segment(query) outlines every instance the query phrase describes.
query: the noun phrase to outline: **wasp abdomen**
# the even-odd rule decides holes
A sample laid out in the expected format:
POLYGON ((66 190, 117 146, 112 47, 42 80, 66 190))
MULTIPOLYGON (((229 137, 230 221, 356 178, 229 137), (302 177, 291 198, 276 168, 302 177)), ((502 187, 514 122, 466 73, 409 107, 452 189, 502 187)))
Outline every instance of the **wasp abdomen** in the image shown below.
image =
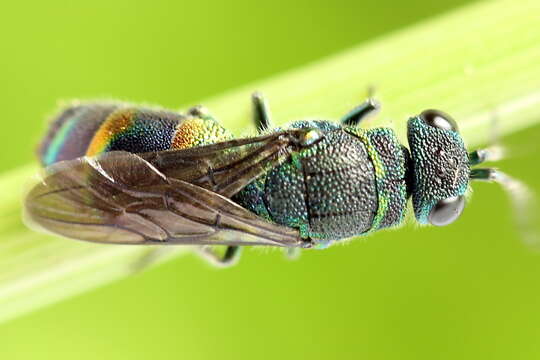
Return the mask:
POLYGON ((47 166, 58 161, 73 159, 84 155, 94 135, 108 116, 118 108, 118 105, 108 104, 88 104, 69 107, 61 112, 52 122, 46 135, 38 148, 38 157, 43 165, 47 166))
POLYGON ((68 160, 83 156, 93 156, 110 151, 125 151, 135 153, 140 153, 173 149, 180 149, 209 144, 229 139, 233 136, 210 116, 202 117, 190 116, 164 110, 153 110, 121 104, 87 104, 67 108, 53 122, 47 135, 38 150, 39 157, 44 165, 49 165, 58 161, 68 160))

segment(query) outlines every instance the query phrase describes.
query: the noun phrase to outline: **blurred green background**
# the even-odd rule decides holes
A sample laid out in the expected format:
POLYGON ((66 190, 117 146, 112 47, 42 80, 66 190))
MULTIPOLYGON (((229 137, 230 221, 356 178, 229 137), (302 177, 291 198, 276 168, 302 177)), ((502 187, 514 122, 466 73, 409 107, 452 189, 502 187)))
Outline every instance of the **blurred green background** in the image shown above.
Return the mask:
MULTIPOLYGON (((419 230, 411 226, 395 232, 387 232, 322 251, 305 252, 297 262, 286 261, 280 252, 248 248, 237 267, 217 271, 188 254, 159 267, 0 325, 0 355, 2 359, 200 359, 287 358, 440 359, 540 359, 540 257, 523 247, 515 231, 507 199, 497 186, 476 183, 474 201, 459 222, 443 230, 432 228, 419 230)), ((33 149, 45 127, 45 116, 55 110, 59 99, 86 98, 112 98, 155 103, 172 108, 197 103, 204 98, 301 65, 413 23, 443 13, 468 2, 453 0, 400 2, 385 0, 375 2, 303 0, 295 2, 213 1, 96 1, 11 2, 0 6, 0 101, 3 111, 0 170, 4 172, 33 160, 33 149)), ((540 134, 540 127, 504 139, 516 156, 499 166, 539 189, 536 167, 538 152, 532 145, 540 134)))

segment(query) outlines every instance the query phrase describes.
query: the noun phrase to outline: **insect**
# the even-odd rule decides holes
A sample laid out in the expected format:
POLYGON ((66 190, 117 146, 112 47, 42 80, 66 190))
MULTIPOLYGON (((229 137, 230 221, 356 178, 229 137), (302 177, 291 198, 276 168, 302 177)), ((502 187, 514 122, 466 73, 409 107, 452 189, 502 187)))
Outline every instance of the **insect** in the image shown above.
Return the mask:
POLYGON ((505 181, 504 174, 492 168, 472 168, 493 157, 489 150, 467 152, 455 121, 448 114, 435 110, 427 110, 408 120, 408 149, 400 143, 390 128, 363 129, 359 127, 363 119, 378 109, 377 103, 369 99, 345 115, 339 124, 324 120, 297 121, 284 128, 272 129, 268 104, 258 92, 252 96, 254 122, 260 135, 236 140, 204 107, 194 107, 184 114, 163 110, 150 109, 119 103, 89 103, 68 107, 55 118, 38 150, 39 159, 46 169, 43 180, 30 191, 25 200, 26 217, 34 224, 47 231, 74 239, 117 244, 175 244, 200 245, 204 253, 222 263, 229 263, 237 257, 239 246, 260 245, 293 248, 325 248, 339 240, 398 226, 403 222, 409 197, 419 224, 448 225, 459 217, 465 207, 465 195, 471 179, 505 181), (218 251, 218 246, 226 247, 226 251, 218 251))

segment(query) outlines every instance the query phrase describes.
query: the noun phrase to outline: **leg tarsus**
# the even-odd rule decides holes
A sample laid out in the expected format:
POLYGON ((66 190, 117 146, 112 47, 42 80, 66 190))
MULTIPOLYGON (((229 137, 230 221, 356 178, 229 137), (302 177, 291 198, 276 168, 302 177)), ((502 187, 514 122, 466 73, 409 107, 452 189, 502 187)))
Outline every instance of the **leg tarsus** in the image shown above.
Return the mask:
POLYGON ((201 105, 197 105, 188 109, 187 113, 188 115, 200 118, 205 118, 210 116, 210 114, 209 110, 205 107, 201 105))
POLYGON ((350 111, 341 119, 341 124, 348 126, 359 126, 360 122, 378 112, 380 108, 380 104, 374 99, 370 97, 365 101, 361 104, 350 111))
POLYGON ((285 255, 288 260, 296 260, 300 257, 301 251, 301 249, 297 247, 293 247, 289 248, 286 248, 285 251, 285 255))
POLYGON ((227 267, 236 264, 239 258, 240 254, 240 246, 225 246, 225 251, 219 251, 222 246, 214 245, 206 245, 200 247, 198 252, 204 259, 208 261, 214 265, 222 267, 227 267))
POLYGON ((271 128, 271 120, 269 108, 266 100, 264 96, 260 92, 256 92, 252 94, 252 102, 253 120, 257 130, 259 134, 264 132, 271 128))
POLYGON ((131 269, 134 273, 140 272, 157 264, 166 258, 174 252, 170 247, 166 246, 160 246, 158 247, 153 247, 149 249, 145 252, 130 265, 131 269))

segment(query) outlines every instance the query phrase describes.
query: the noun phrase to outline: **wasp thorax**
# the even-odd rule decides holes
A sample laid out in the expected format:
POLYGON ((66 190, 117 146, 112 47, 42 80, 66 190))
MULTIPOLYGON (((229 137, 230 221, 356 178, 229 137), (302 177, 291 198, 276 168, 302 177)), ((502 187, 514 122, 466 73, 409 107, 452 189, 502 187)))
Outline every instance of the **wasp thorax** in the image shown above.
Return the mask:
POLYGON ((408 139, 410 147, 412 160, 412 193, 415 216, 420 223, 431 223, 435 225, 446 225, 454 221, 460 214, 464 206, 463 196, 467 189, 470 169, 467 153, 462 139, 457 131, 457 126, 454 120, 446 114, 436 110, 426 110, 419 116, 410 119, 408 125, 408 139))
POLYGON ((299 121, 291 125, 291 129, 303 129, 306 140, 303 147, 291 154, 287 161, 271 169, 265 175, 246 187, 235 199, 238 203, 262 217, 282 225, 298 229, 302 238, 311 240, 316 247, 323 247, 332 241, 351 237, 380 229, 399 225, 403 219, 409 193, 407 185, 409 156, 407 149, 401 145, 392 130, 383 128, 366 130, 353 126, 342 126, 326 121, 299 121))
POLYGON ((271 218, 280 224, 298 228, 303 236, 314 239, 335 240, 360 234, 370 229, 377 209, 377 196, 374 169, 365 146, 360 139, 346 132, 340 127, 330 123, 310 121, 294 123, 293 127, 301 128, 310 127, 319 127, 316 133, 323 131, 325 137, 316 136, 318 141, 291 156, 290 160, 270 171, 266 178, 264 200, 271 218))

